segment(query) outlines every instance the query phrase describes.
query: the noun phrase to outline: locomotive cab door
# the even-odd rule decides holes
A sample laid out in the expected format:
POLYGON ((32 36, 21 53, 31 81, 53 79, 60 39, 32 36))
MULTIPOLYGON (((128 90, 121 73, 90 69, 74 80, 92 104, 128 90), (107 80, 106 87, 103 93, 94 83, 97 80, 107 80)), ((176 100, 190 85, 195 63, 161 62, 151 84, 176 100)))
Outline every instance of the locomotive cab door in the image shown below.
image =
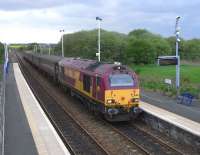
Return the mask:
POLYGON ((93 86, 93 97, 97 99, 100 99, 101 97, 101 78, 98 76, 97 75, 94 79, 93 86))

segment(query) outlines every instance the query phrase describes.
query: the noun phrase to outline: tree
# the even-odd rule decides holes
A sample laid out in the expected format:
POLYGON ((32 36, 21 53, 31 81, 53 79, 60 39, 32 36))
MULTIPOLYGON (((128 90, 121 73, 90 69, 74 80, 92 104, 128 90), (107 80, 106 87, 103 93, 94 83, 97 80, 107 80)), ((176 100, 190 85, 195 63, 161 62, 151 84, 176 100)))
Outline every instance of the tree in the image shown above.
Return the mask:
MULTIPOLYGON (((129 32, 128 36, 131 37, 129 36, 133 36, 137 38, 141 38, 145 39, 143 38, 155 37, 155 34, 153 34, 147 30, 145 29, 137 29, 135 30, 134 30, 130 32, 129 32)), ((157 36, 159 36, 158 34, 157 36)))
POLYGON ((184 54, 185 59, 192 60, 200 60, 200 39, 191 39, 193 40, 189 40, 185 42, 184 54))
MULTIPOLYGON (((176 37, 172 36, 167 38, 166 39, 166 40, 169 44, 171 47, 172 51, 171 55, 176 55, 176 37)), ((179 53, 181 57, 181 59, 185 59, 185 45, 186 41, 184 39, 180 38, 181 41, 179 43, 179 53)))
POLYGON ((147 39, 142 39, 130 38, 128 42, 128 43, 126 51, 126 58, 129 64, 130 63, 134 63, 138 64, 142 63, 145 64, 149 63, 153 63, 155 62, 156 54, 156 50, 151 41, 147 39))
POLYGON ((171 54, 172 50, 169 43, 163 38, 159 35, 154 34, 146 30, 142 29, 136 29, 138 30, 131 31, 128 36, 128 43, 126 52, 127 56, 126 56, 130 63, 146 63, 144 64, 151 63, 155 63, 157 57, 161 55, 167 55, 171 54))
MULTIPOLYGON (((98 38, 97 34, 97 30, 95 29, 96 30, 86 31, 82 31, 71 34, 68 34, 64 35, 64 48, 65 56, 70 57, 79 57, 91 59, 97 59, 96 54, 98 52, 97 45, 97 38, 98 38)), ((126 44, 126 35, 121 33, 105 31, 106 30, 101 30, 101 60, 106 61, 122 61, 123 59, 123 54, 122 54, 125 48, 126 44)), ((62 47, 61 46, 61 40, 58 45, 58 47, 62 47)), ((61 50, 60 48, 58 49, 61 50)))
MULTIPOLYGON (((152 63, 156 62, 156 58, 159 56, 175 55, 175 46, 176 38, 172 37, 164 38, 160 35, 152 33, 150 31, 143 29, 137 29, 132 31, 127 35, 115 32, 105 31, 107 30, 101 30, 101 61, 119 61, 123 63, 152 63)), ((90 59, 97 59, 96 54, 98 52, 97 45, 97 29, 87 31, 81 31, 70 34, 64 35, 64 51, 66 57, 78 57, 90 59)), ((192 59, 200 60, 200 40, 196 39, 190 40, 183 40, 182 38, 179 44, 179 50, 181 59, 191 60, 192 59)), ((59 56, 61 53, 61 40, 54 49, 59 56)))

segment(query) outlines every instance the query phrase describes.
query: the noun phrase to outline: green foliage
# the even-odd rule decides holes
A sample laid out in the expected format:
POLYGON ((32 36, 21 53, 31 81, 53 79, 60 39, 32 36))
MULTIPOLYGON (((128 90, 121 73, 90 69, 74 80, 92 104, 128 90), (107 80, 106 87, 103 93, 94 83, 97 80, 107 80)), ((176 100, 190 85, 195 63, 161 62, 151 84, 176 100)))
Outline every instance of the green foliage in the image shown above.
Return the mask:
MULTIPOLYGON (((97 34, 97 30, 95 29, 96 30, 86 31, 82 31, 71 34, 68 34, 64 35, 64 48, 65 56, 72 57, 79 57, 93 59, 97 59, 96 56, 97 51, 98 53, 97 44, 98 38, 97 34)), ((124 51, 126 44, 126 35, 114 32, 110 32, 103 30, 101 30, 101 50, 102 54, 101 55, 101 59, 104 61, 117 61, 122 60, 123 56, 122 52, 124 51)), ((61 51, 61 41, 60 41, 57 48, 59 47, 59 51, 61 51)))
MULTIPOLYGON (((175 55, 176 53, 176 37, 173 36, 171 37, 166 38, 166 40, 169 44, 171 47, 172 51, 171 55, 175 55)), ((185 40, 181 38, 180 40, 181 40, 179 43, 179 52, 182 60, 183 59, 187 59, 186 55, 185 54, 185 45, 186 41, 185 40)))
POLYGON ((12 49, 14 49, 20 52, 25 51, 33 51, 34 47, 34 45, 37 45, 37 43, 30 43, 26 44, 11 44, 8 46, 12 49))
POLYGON ((170 45, 165 39, 158 35, 153 34, 146 30, 140 29, 132 31, 131 31, 128 36, 128 40, 126 52, 126 57, 128 62, 130 63, 134 63, 138 64, 142 63, 147 64, 151 64, 156 62, 156 58, 161 55, 168 55, 172 53, 172 50, 170 45))
POLYGON ((200 60, 200 39, 194 39, 190 40, 189 39, 186 43, 185 41, 184 53, 184 57, 185 59, 194 60, 200 60))
MULTIPOLYGON (((185 40, 181 38, 181 41, 179 43, 179 51, 181 58, 182 59, 186 60, 199 61, 200 59, 200 39, 197 39, 185 40)), ((176 38, 174 37, 170 37, 166 39, 170 45, 172 49, 172 55, 175 55, 175 46, 176 38)))
MULTIPOLYGON (((119 61, 126 64, 134 63, 139 64, 151 64, 155 63, 158 56, 171 55, 175 55, 175 46, 176 38, 174 37, 163 38, 162 36, 152 33, 147 30, 143 29, 137 29, 132 31, 127 35, 115 32, 110 32, 105 30, 101 30, 101 60, 106 61, 119 61)), ((96 54, 98 50, 97 47, 97 42, 98 38, 97 34, 98 30, 96 28, 95 30, 85 31, 80 31, 75 33, 69 34, 64 34, 64 48, 65 56, 70 57, 79 57, 91 59, 97 59, 96 54)), ((179 51, 182 59, 189 60, 200 60, 200 39, 187 40, 181 39, 181 42, 179 42, 179 51)), ((60 55, 61 53, 61 40, 54 49, 56 52, 53 54, 60 55)))
POLYGON ((142 64, 154 63, 156 55, 156 50, 151 41, 150 41, 146 39, 142 39, 130 38, 128 41, 128 43, 126 51, 126 58, 129 64, 130 63, 137 63, 135 64, 144 63, 142 64))
POLYGON ((137 38, 142 38, 142 39, 155 37, 155 36, 159 37, 159 35, 152 34, 152 33, 147 30, 143 29, 138 29, 134 30, 130 32, 129 32, 128 36, 130 37, 133 36, 137 38))
POLYGON ((0 64, 4 63, 3 62, 4 54, 4 46, 0 41, 0 64))

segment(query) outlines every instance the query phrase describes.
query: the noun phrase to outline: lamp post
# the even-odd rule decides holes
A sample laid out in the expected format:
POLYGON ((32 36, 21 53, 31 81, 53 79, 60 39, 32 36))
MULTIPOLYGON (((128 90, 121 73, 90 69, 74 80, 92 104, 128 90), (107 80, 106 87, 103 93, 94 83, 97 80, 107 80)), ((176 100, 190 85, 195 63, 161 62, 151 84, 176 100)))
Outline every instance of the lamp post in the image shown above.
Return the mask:
POLYGON ((51 53, 51 45, 49 43, 49 56, 51 53))
POLYGON ((96 53, 97 58, 98 56, 98 58, 99 63, 101 59, 100 55, 101 51, 100 50, 100 35, 101 23, 102 19, 100 17, 96 17, 96 19, 98 22, 98 53, 96 53))
POLYGON ((175 30, 176 40, 176 55, 177 59, 176 72, 176 86, 178 94, 179 96, 180 81, 180 63, 179 48, 179 44, 180 40, 179 36, 180 32, 180 27, 178 26, 180 18, 180 16, 179 16, 177 17, 176 18, 175 30))
POLYGON ((40 43, 39 45, 40 51, 40 55, 43 54, 42 48, 40 43))
POLYGON ((62 34, 62 39, 61 37, 62 43, 62 57, 64 57, 64 46, 63 39, 64 33, 64 29, 60 30, 60 31, 62 34))
POLYGON ((37 44, 35 44, 34 47, 34 53, 37 53, 37 44))

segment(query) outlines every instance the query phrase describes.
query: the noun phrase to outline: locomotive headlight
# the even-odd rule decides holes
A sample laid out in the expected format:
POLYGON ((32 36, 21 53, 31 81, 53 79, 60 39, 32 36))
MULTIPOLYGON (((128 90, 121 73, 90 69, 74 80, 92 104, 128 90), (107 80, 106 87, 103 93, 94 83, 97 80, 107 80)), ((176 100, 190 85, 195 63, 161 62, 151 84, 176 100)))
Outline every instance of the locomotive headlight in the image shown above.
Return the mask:
POLYGON ((135 102, 139 102, 139 99, 135 99, 135 102))
POLYGON ((110 103, 108 104, 112 103, 112 101, 110 98, 108 101, 107 99, 107 103, 110 103))
POLYGON ((138 98, 134 98, 133 97, 132 102, 139 102, 139 99, 138 98))
POLYGON ((115 102, 115 100, 113 99, 108 99, 107 102, 109 104, 111 104, 115 102))

